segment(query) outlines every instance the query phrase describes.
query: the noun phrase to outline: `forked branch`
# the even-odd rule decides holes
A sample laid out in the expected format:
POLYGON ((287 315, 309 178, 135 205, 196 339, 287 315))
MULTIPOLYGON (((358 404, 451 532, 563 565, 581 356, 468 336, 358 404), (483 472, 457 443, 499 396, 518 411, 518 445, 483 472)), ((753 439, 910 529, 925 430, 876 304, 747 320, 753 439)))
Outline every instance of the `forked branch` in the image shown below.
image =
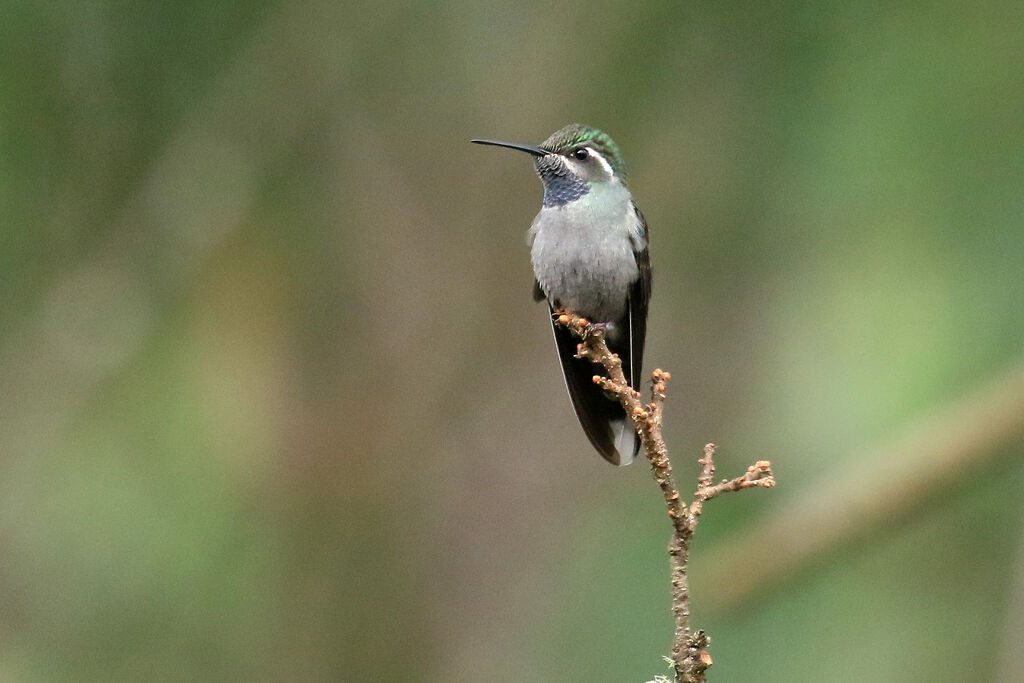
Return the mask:
POLYGON ((691 541, 705 502, 724 492, 753 487, 771 487, 775 484, 769 461, 758 461, 741 476, 714 484, 714 444, 707 444, 699 461, 702 467, 692 502, 684 504, 674 479, 667 448, 662 435, 662 419, 667 384, 671 378, 670 373, 657 369, 652 372, 650 401, 644 402, 640 394, 627 383, 619 357, 610 351, 605 340, 605 329, 567 311, 556 312, 555 323, 569 328, 580 340, 577 355, 605 368, 606 376, 595 375, 592 380, 619 400, 641 439, 656 482, 661 490, 673 528, 673 533, 669 545, 672 609, 675 623, 672 658, 677 683, 703 683, 712 661, 707 649, 711 639, 702 631, 690 627, 688 572, 688 560, 691 541))

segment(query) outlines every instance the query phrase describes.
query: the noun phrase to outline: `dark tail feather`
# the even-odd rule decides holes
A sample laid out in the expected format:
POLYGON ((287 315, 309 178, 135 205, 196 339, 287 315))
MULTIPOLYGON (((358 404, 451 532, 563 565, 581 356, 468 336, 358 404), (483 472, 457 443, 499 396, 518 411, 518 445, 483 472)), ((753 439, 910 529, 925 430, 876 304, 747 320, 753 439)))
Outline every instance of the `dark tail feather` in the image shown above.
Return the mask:
MULTIPOLYGON (((626 418, 624 410, 618 402, 608 398, 604 392, 592 379, 595 374, 605 374, 602 368, 588 360, 576 358, 578 339, 566 328, 555 324, 552 319, 552 327, 563 374, 570 398, 581 426, 591 443, 601 456, 611 463, 617 465, 629 465, 639 448, 639 441, 634 435, 631 442, 632 424, 626 418), (625 459, 620 453, 617 442, 624 447, 625 459)), ((630 368, 628 349, 622 358, 624 368, 630 368)))

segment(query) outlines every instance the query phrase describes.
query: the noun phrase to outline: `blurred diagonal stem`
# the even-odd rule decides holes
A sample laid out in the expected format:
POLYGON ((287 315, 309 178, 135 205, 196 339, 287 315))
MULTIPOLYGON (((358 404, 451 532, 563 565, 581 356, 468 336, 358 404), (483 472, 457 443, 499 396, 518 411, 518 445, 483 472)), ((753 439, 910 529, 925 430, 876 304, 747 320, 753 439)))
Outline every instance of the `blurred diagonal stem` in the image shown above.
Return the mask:
POLYGON ((805 493, 772 513, 760 516, 752 527, 721 544, 701 558, 708 582, 714 585, 706 604, 718 613, 733 609, 820 562, 822 557, 835 553, 837 547, 867 537, 880 528, 892 528, 953 486, 961 486, 965 477, 979 477, 995 466, 993 461, 1015 457, 1019 450, 1005 448, 1024 432, 1024 357, 980 385, 908 423, 890 438, 838 461, 821 480, 808 484, 805 493))
POLYGON ((593 381, 620 401, 642 441, 655 480, 663 495, 673 531, 668 547, 670 566, 672 608, 675 625, 671 658, 677 683, 703 683, 712 660, 706 649, 711 641, 704 631, 690 627, 688 564, 691 542, 705 502, 724 492, 753 487, 769 487, 775 485, 769 461, 758 461, 739 477, 714 484, 714 444, 707 444, 699 461, 702 467, 692 502, 684 503, 675 482, 667 448, 662 435, 662 419, 666 388, 671 374, 659 369, 653 370, 650 402, 644 403, 639 393, 627 382, 618 356, 610 351, 606 343, 604 326, 592 324, 568 311, 558 311, 554 322, 570 329, 581 341, 577 355, 603 367, 608 376, 595 375, 593 381))

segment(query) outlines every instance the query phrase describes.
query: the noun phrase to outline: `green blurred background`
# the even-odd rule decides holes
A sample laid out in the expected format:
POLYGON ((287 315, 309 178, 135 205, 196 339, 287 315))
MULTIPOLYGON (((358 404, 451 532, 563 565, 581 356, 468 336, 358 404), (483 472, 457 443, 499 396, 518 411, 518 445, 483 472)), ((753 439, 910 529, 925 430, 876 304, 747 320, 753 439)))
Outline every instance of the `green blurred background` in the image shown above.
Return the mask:
POLYGON ((673 372, 666 428, 680 478, 690 486, 703 442, 720 443, 720 473, 734 476, 755 459, 771 458, 781 485, 709 503, 693 554, 694 619, 713 636, 711 681, 1024 681, 1024 441, 1019 369, 1024 353, 1024 6, 1018 0, 983 3, 798 2, 374 3, 207 0, 157 4, 97 0, 75 3, 3 3, 0 50, 0 680, 644 681, 663 671, 671 633, 665 548, 669 526, 645 466, 614 470, 592 452, 570 413, 542 307, 533 303, 525 231, 540 202, 540 186, 526 157, 467 144, 475 136, 537 141, 572 120, 605 128, 624 150, 632 189, 651 226, 655 283, 646 359, 673 372), (801 555, 800 539, 833 525, 839 530, 801 555), (772 557, 786 565, 765 578, 756 575, 772 557), (744 593, 729 576, 754 576, 744 593), (931 445, 952 454, 931 461, 931 445))

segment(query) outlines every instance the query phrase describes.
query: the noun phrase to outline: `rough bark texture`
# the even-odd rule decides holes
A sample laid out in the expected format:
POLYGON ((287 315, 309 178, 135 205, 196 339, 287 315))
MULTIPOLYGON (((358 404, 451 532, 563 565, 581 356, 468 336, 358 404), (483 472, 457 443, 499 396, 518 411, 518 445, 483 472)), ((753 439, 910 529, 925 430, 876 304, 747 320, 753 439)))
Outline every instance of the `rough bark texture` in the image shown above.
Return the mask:
POLYGON ((707 650, 711 640, 703 631, 693 629, 690 624, 688 577, 687 573, 690 545, 705 502, 722 493, 756 486, 769 487, 775 485, 769 461, 758 461, 741 476, 714 484, 714 444, 707 444, 699 461, 702 466, 696 490, 689 504, 683 502, 674 479, 667 448, 662 435, 662 419, 667 384, 671 378, 670 373, 657 369, 652 372, 650 401, 645 403, 639 392, 630 387, 624 375, 619 358, 607 348, 603 326, 593 324, 569 312, 558 312, 555 319, 557 324, 565 326, 581 339, 577 354, 603 367, 608 376, 595 375, 593 381, 618 398, 641 438, 654 478, 662 493, 673 530, 668 546, 673 614, 675 626, 671 656, 677 683, 703 683, 712 660, 707 650))

